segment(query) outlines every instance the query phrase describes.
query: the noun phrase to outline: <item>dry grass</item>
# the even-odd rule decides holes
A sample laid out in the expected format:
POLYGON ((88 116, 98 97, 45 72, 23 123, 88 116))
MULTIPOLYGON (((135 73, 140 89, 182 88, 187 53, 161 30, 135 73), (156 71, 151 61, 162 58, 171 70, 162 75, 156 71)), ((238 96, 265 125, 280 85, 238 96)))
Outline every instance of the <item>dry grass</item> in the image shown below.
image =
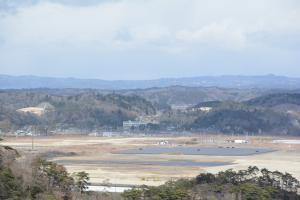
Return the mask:
POLYGON ((242 144, 238 145, 221 143, 228 139, 234 139, 234 138, 223 136, 206 136, 180 137, 172 137, 167 138, 159 137, 155 138, 151 137, 135 138, 108 138, 81 136, 66 136, 44 137, 34 137, 35 151, 28 151, 31 147, 31 138, 27 137, 9 138, 5 138, 4 144, 12 146, 27 154, 37 154, 51 152, 74 152, 73 156, 58 155, 52 159, 55 161, 64 160, 79 160, 83 161, 96 160, 104 161, 107 160, 123 161, 138 160, 189 160, 205 162, 219 161, 232 162, 234 165, 215 167, 198 167, 150 166, 130 164, 113 164, 109 163, 101 164, 83 164, 70 164, 65 166, 70 173, 78 171, 86 171, 90 174, 92 183, 101 183, 107 181, 114 184, 136 184, 159 185, 166 181, 183 177, 193 177, 202 172, 206 171, 215 172, 229 168, 241 169, 251 165, 255 165, 259 167, 265 167, 271 170, 287 171, 300 179, 300 144, 274 144, 270 142, 274 139, 279 139, 274 137, 248 137, 252 144, 242 144), (249 156, 228 156, 224 157, 220 156, 182 155, 163 154, 161 155, 119 155, 110 153, 113 151, 131 148, 137 148, 149 145, 156 145, 159 140, 169 140, 173 145, 204 146, 224 146, 228 145, 238 147, 262 147, 274 149, 278 151, 264 154, 249 156), (188 143, 193 140, 193 144, 188 143))

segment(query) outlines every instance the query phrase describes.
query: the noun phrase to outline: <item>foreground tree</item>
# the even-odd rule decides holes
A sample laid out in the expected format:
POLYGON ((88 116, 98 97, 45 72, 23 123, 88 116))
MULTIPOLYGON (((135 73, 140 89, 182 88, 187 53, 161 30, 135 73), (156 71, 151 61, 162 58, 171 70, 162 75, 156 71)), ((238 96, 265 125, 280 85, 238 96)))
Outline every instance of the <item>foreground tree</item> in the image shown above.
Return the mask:
POLYGON ((290 174, 276 171, 270 171, 266 169, 259 170, 256 166, 251 166, 247 168, 248 169, 235 171, 231 169, 217 173, 219 174, 203 173, 199 174, 195 179, 182 179, 175 181, 168 182, 163 185, 156 187, 145 187, 131 190, 124 192, 122 196, 127 200, 178 200, 201 199, 228 199, 251 200, 267 200, 272 199, 276 200, 280 199, 293 200, 300 199, 300 197, 297 193, 297 189, 299 188, 299 181, 290 174))
POLYGON ((46 190, 49 191, 56 191, 60 193, 64 200, 65 199, 71 199, 71 194, 74 187, 74 179, 70 176, 69 175, 67 171, 63 166, 56 163, 47 161, 42 159, 38 159, 36 163, 37 167, 37 174, 41 179, 43 176, 43 179, 47 180, 46 190))
POLYGON ((78 172, 74 174, 75 184, 76 188, 78 189, 81 194, 85 192, 88 188, 90 177, 89 179, 89 174, 83 171, 79 172, 78 172))
POLYGON ((134 189, 126 191, 121 195, 123 196, 125 200, 138 200, 142 199, 143 193, 143 191, 138 189, 134 189))

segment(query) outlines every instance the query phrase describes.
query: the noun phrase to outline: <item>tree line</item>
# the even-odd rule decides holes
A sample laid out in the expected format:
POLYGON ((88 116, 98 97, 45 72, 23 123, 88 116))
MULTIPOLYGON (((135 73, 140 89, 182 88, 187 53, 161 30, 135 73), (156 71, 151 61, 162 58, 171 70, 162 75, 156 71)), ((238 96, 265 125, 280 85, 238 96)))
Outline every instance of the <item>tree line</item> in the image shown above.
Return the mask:
POLYGON ((225 199, 248 200, 259 200, 278 199, 295 200, 300 198, 296 191, 299 189, 299 181, 289 173, 282 173, 278 171, 270 171, 266 168, 260 169, 255 166, 250 166, 245 170, 241 170, 235 171, 231 169, 214 174, 210 173, 202 173, 193 179, 182 179, 175 181, 168 182, 162 186, 152 187, 145 186, 127 191, 123 193, 123 197, 127 200, 175 200, 206 199, 225 199))

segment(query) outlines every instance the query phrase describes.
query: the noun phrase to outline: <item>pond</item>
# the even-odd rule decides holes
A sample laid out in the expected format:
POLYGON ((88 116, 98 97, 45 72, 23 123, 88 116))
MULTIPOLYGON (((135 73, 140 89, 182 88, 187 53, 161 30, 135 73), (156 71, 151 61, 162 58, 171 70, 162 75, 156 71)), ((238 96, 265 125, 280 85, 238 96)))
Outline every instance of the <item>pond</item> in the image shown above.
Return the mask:
POLYGON ((265 153, 271 152, 274 150, 263 148, 244 148, 222 147, 161 147, 154 146, 150 147, 146 147, 135 149, 130 149, 119 151, 112 152, 115 154, 160 154, 189 155, 198 155, 219 156, 247 156, 265 153))
POLYGON ((230 164, 232 163, 226 162, 201 162, 189 160, 56 160, 57 163, 64 165, 75 165, 73 164, 80 165, 128 165, 132 165, 161 166, 199 166, 204 167, 221 166, 230 164))

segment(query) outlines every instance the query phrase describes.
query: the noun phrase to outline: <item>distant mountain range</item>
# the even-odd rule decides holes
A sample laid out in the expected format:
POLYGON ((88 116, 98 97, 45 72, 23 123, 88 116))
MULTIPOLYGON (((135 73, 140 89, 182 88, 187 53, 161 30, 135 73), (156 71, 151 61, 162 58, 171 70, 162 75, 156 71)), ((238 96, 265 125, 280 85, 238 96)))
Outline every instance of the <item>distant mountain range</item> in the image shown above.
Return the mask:
POLYGON ((43 88, 56 88, 60 89, 65 88, 82 88, 113 90, 130 89, 141 89, 157 87, 182 86, 195 87, 211 87, 234 88, 243 89, 247 88, 278 89, 300 89, 300 78, 296 78, 272 75, 258 76, 206 76, 182 78, 166 78, 150 80, 111 80, 89 79, 67 78, 57 78, 33 76, 18 76, 0 75, 0 89, 20 89, 43 88))

